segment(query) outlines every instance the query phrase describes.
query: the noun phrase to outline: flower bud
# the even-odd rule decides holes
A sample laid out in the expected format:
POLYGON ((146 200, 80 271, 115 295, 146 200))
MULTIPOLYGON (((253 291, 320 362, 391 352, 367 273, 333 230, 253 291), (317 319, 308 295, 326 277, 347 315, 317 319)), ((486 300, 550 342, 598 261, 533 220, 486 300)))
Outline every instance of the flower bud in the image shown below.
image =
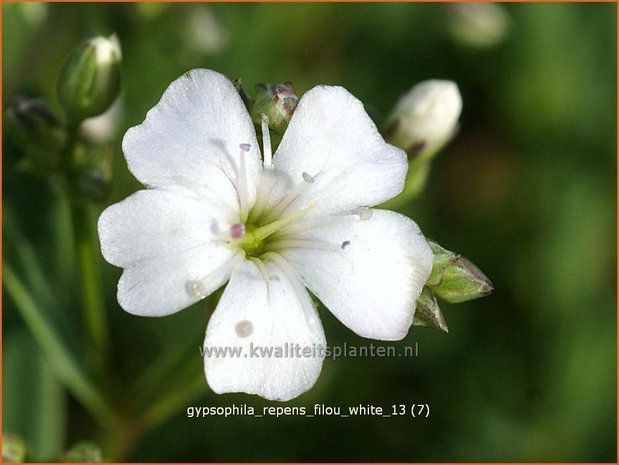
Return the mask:
POLYGON ((474 48, 487 48, 492 47, 498 44, 506 37, 509 26, 509 18, 505 9, 501 5, 494 3, 488 2, 486 3, 471 3, 451 4, 447 7, 449 32, 456 41, 463 45, 474 48))
POLYGON ((88 200, 96 202, 104 202, 107 198, 111 190, 112 184, 112 149, 110 145, 93 145, 86 143, 78 143, 73 147, 72 160, 72 166, 68 174, 68 185, 70 194, 74 200, 88 200))
POLYGON ((52 112, 44 101, 36 99, 28 99, 17 96, 6 111, 5 116, 6 130, 14 144, 23 151, 26 156, 25 163, 26 168, 36 174, 45 175, 51 174, 57 166, 59 158, 59 153, 63 148, 67 140, 67 134, 66 130, 59 120, 52 112))
POLYGON ((407 151, 411 157, 424 155, 428 159, 444 146, 454 134, 457 128, 457 123, 462 107, 462 99, 457 85, 453 81, 433 80, 427 80, 416 85, 399 100, 387 119, 386 128, 386 138, 388 142, 407 151))
POLYGON ((20 463, 24 462, 26 455, 26 445, 24 441, 21 437, 14 434, 4 434, 2 442, 2 459, 3 463, 20 463))
POLYGON ((103 462, 102 453, 100 447, 88 441, 82 441, 72 446, 65 454, 62 461, 69 463, 96 463, 103 462))
POLYGON ((251 117, 255 124, 261 124, 263 114, 268 117, 269 125, 270 129, 280 134, 284 133, 293 114, 298 102, 298 98, 295 91, 294 86, 291 82, 274 84, 256 84, 256 92, 255 101, 251 110, 251 117))
POLYGON ((426 283, 437 297, 451 303, 457 303, 479 298, 490 294, 494 288, 491 282, 480 269, 469 260, 442 247, 432 240, 427 240, 433 252, 433 266, 431 274, 426 283))
POLYGON ((117 36, 113 35, 108 38, 100 36, 84 41, 75 48, 62 70, 58 80, 57 87, 59 99, 66 113, 70 124, 75 126, 84 119, 98 115, 107 110, 118 95, 120 90, 120 71, 121 51, 117 36))
POLYGON ((421 294, 417 301, 416 311, 414 316, 413 325, 420 326, 431 327, 447 333, 449 332, 445 319, 440 309, 436 298, 431 290, 425 285, 421 294))

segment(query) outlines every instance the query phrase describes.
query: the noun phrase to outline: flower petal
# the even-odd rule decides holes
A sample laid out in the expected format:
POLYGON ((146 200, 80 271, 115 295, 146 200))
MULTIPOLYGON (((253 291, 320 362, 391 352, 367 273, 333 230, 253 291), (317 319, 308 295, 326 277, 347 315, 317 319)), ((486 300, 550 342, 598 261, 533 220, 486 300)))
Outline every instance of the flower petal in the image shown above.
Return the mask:
POLYGON ((298 105, 274 157, 274 166, 288 174, 295 183, 306 183, 305 188, 286 210, 290 212, 303 208, 312 201, 317 205, 311 214, 316 215, 351 210, 359 206, 371 206, 379 204, 393 197, 402 191, 407 169, 407 158, 403 151, 386 143, 365 111, 362 103, 342 87, 318 86, 304 94, 298 105))
MULTIPOLYGON (((298 231, 288 242, 288 246, 281 254, 292 263, 300 273, 305 284, 343 323, 360 336, 383 340, 398 340, 405 337, 411 325, 417 300, 432 267, 432 253, 422 233, 413 221, 398 213, 382 210, 365 211, 362 219, 356 215, 337 216, 330 224, 324 224, 302 232, 298 231)), ((286 241, 280 242, 284 248, 286 241)))
POLYGON ((235 252, 225 246, 219 239, 221 233, 229 230, 231 221, 226 212, 204 199, 194 199, 177 193, 154 190, 138 191, 126 199, 107 208, 100 216, 98 226, 102 252, 107 262, 126 269, 118 284, 118 299, 121 306, 129 313, 146 316, 161 316, 176 312, 207 296, 226 282, 230 274, 235 252))
POLYGON ((239 187, 241 156, 245 157, 247 203, 251 206, 255 197, 255 182, 262 167, 253 124, 236 89, 226 77, 216 72, 203 69, 195 69, 186 73, 168 87, 158 104, 149 111, 143 123, 130 129, 123 138, 123 150, 131 172, 146 186, 173 188, 185 187, 224 202, 231 207, 239 208, 239 196, 243 191, 239 187), (250 144, 249 151, 240 155, 240 144, 250 144))
POLYGON ((310 389, 317 379, 321 370, 326 342, 321 323, 309 295, 292 269, 284 263, 276 264, 269 262, 258 263, 247 261, 244 265, 235 269, 220 301, 208 324, 204 347, 204 365, 208 383, 215 393, 234 392, 244 392, 257 395, 272 400, 289 400, 310 389), (223 354, 223 350, 241 350, 235 357, 232 353, 223 354))

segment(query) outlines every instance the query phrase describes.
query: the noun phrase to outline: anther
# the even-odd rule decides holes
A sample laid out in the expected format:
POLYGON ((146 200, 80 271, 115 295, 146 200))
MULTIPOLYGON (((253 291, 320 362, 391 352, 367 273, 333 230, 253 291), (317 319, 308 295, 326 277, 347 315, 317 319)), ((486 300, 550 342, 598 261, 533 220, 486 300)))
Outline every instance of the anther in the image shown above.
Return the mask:
POLYGON ((185 287, 188 294, 192 297, 201 299, 206 297, 206 290, 204 285, 201 281, 195 280, 190 280, 186 282, 185 287))
POLYGON ((234 223, 230 228, 230 234, 233 240, 234 239, 239 239, 243 237, 245 233, 245 228, 244 224, 240 223, 234 223))
POLYGON ((342 242, 341 247, 342 250, 346 249, 351 243, 351 242, 347 240, 347 241, 342 242))
POLYGON ((238 147, 244 152, 249 152, 250 148, 251 148, 251 144, 247 143, 243 143, 238 147))
POLYGON ((238 322, 235 326, 235 333, 236 333, 238 337, 245 338, 250 336, 253 332, 253 324, 248 320, 243 320, 238 322))
POLYGON ((370 208, 366 206, 361 206, 356 209, 353 213, 357 215, 358 216, 360 220, 367 220, 371 218, 373 214, 373 210, 370 208))
POLYGON ((314 181, 314 177, 309 174, 310 173, 304 172, 303 171, 302 176, 304 181, 308 183, 313 183, 314 181))

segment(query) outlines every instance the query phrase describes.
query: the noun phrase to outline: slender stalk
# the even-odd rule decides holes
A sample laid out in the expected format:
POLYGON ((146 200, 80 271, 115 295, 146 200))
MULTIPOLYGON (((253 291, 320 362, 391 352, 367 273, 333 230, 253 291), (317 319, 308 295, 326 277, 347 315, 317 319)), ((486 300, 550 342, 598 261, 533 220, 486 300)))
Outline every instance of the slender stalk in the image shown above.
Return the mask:
POLYGON ((55 326, 38 304, 30 295, 25 286, 9 264, 3 261, 3 284, 8 294, 15 303, 17 308, 36 340, 54 372, 72 394, 76 397, 101 425, 106 425, 115 418, 115 414, 95 385, 83 370, 58 333, 55 326))
POLYGON ((108 347, 108 336, 107 323, 105 315, 104 298, 102 290, 102 283, 96 238, 95 222, 92 213, 92 207, 85 203, 73 202, 71 206, 72 220, 79 272, 79 281, 82 299, 82 305, 84 321, 86 332, 96 351, 100 356, 100 363, 105 360, 108 347))

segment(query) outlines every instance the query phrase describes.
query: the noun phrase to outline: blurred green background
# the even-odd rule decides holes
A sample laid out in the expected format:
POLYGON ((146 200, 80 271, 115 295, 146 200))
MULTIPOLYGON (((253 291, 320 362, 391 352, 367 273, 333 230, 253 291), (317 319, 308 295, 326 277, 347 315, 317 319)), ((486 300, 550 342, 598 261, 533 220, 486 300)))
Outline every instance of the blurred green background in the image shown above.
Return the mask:
MULTIPOLYGON (((134 317, 121 310, 115 299, 115 286, 121 271, 101 261, 112 350, 107 377, 94 380, 112 399, 124 422, 99 425, 56 378, 6 291, 3 296, 3 432, 20 434, 27 442, 29 460, 52 460, 78 441, 90 440, 102 446, 105 458, 144 461, 616 461, 616 4, 504 4, 502 16, 481 20, 461 16, 448 4, 148 4, 3 4, 3 101, 5 108, 15 95, 42 96, 56 109, 54 82, 68 53, 86 34, 118 34, 123 50, 123 90, 114 139, 114 188, 106 206, 141 188, 128 171, 119 146, 125 129, 140 122, 170 82, 192 67, 207 67, 242 80, 250 95, 256 82, 293 81, 299 95, 317 84, 342 85, 363 101, 379 120, 413 83, 434 77, 457 81, 465 101, 459 134, 433 164, 429 185, 421 197, 401 209, 418 222, 426 235, 471 259, 493 280, 495 291, 490 297, 458 305, 441 304, 451 332, 447 335, 415 326, 398 346, 419 344, 418 358, 327 360, 316 386, 288 405, 431 404, 430 418, 186 418, 189 405, 271 404, 250 395, 214 395, 204 382, 198 350, 210 312, 203 303, 160 320, 134 317), (154 408, 147 400, 167 391, 174 405, 148 427, 133 421, 136 412, 154 408)), ((57 326, 71 349, 88 368, 88 348, 83 329, 67 203, 48 184, 17 169, 21 155, 6 133, 3 139, 3 180, 4 260, 20 272, 28 292, 57 326)), ((370 343, 354 335, 324 309, 320 311, 330 345, 370 343)))

